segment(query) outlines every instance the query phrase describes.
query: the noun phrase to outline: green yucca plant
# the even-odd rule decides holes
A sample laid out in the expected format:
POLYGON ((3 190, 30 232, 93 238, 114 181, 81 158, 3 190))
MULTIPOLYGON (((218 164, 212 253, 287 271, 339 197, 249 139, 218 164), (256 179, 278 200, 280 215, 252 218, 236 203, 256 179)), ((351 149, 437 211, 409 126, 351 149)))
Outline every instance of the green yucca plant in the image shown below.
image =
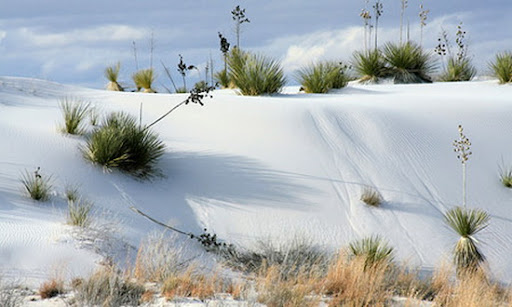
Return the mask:
POLYGON ((88 202, 81 199, 75 200, 68 200, 68 224, 75 226, 82 227, 84 228, 89 226, 91 222, 90 214, 92 207, 92 203, 88 202))
POLYGON ((266 94, 272 94, 280 92, 286 81, 283 70, 279 62, 261 55, 257 55, 242 51, 235 47, 228 58, 228 63, 230 71, 230 78, 235 86, 239 89, 242 95, 247 95, 254 96, 266 94))
POLYGON ((87 160, 100 165, 107 169, 117 168, 121 170, 142 178, 149 177, 155 173, 155 167, 158 160, 163 154, 165 147, 156 134, 149 129, 139 126, 135 118, 125 113, 114 113, 106 118, 102 126, 93 132, 86 144, 82 149, 82 153, 87 160))
POLYGON ((504 186, 508 188, 512 188, 512 168, 508 167, 509 168, 504 167, 500 167, 499 172, 499 174, 500 180, 503 185, 504 186))
POLYGON ((222 70, 215 73, 214 76, 215 79, 221 87, 222 88, 230 88, 232 84, 231 85, 231 80, 229 76, 229 74, 227 70, 222 70))
POLYGON ((358 257, 362 257, 365 262, 365 269, 378 265, 392 262, 394 257, 393 253, 394 249, 387 244, 380 236, 376 235, 375 236, 367 237, 349 244, 349 249, 353 256, 358 257))
POLYGON ((444 214, 444 222, 457 233, 460 237, 454 249, 454 262, 459 273, 461 272, 472 271, 476 270, 485 259, 484 255, 480 251, 477 246, 477 240, 473 237, 478 233, 487 227, 490 219, 490 217, 488 213, 480 209, 469 209, 461 207, 455 207, 444 214))
POLYGON ((505 52, 503 53, 498 53, 495 58, 494 62, 491 63, 490 66, 494 74, 494 76, 498 78, 500 84, 508 83, 512 83, 512 52, 505 52))
POLYGON ((466 57, 461 59, 453 57, 448 59, 448 64, 445 72, 441 75, 440 80, 446 82, 466 81, 470 81, 476 74, 476 68, 472 65, 471 60, 466 57))
POLYGON ((389 66, 389 72, 395 83, 418 83, 431 82, 431 79, 429 75, 435 69, 435 65, 430 54, 424 51, 422 47, 412 42, 408 42, 400 45, 388 43, 383 47, 383 55, 385 60, 389 66))
POLYGON ((150 69, 146 69, 140 70, 134 74, 133 74, 132 78, 137 88, 137 90, 139 90, 143 88, 145 93, 156 93, 156 92, 152 87, 154 82, 156 78, 154 71, 152 68, 148 68, 150 69))
POLYGON ((379 49, 362 52, 356 51, 353 56, 352 64, 355 70, 361 77, 360 82, 367 83, 377 83, 381 79, 389 76, 387 67, 381 52, 379 49))
POLYGON ((348 78, 345 73, 345 66, 334 61, 328 61, 312 64, 299 70, 296 77, 299 82, 306 93, 327 93, 330 89, 337 88, 341 88, 347 85, 348 81, 348 78))
POLYGON ((120 64, 119 61, 116 65, 107 67, 104 72, 105 76, 109 81, 108 85, 107 86, 107 90, 114 91, 124 91, 123 87, 119 84, 117 80, 118 80, 120 69, 120 64))
POLYGON ((60 106, 64 119, 64 124, 60 130, 64 133, 75 135, 83 134, 85 130, 84 126, 83 121, 88 114, 89 114, 90 104, 79 100, 73 100, 65 99, 60 102, 60 106))
POLYGON ((40 167, 38 167, 33 173, 26 171, 22 174, 21 181, 28 195, 33 199, 37 201, 47 201, 50 197, 50 191, 52 187, 51 181, 52 177, 50 176, 45 176, 40 173, 40 167))

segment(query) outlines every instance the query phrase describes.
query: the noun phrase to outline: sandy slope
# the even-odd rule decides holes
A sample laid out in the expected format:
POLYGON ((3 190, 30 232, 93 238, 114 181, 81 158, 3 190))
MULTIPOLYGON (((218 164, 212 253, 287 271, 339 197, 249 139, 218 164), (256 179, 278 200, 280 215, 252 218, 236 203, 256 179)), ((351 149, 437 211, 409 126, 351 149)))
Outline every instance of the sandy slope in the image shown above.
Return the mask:
MULTIPOLYGON (((186 97, 182 95, 115 93, 66 86, 32 79, 0 78, 0 233, 0 270, 28 278, 40 278, 52 272, 51 265, 66 263, 65 271, 71 275, 89 271, 99 259, 92 248, 80 248, 65 226, 65 203, 60 196, 66 184, 79 184, 83 194, 95 202, 98 223, 120 230, 110 234, 134 247, 157 226, 128 210, 129 205, 135 205, 150 214, 187 231, 199 232, 204 226, 226 240, 250 246, 262 240, 286 241, 302 236, 333 250, 366 235, 381 234, 395 247, 400 258, 429 270, 448 256, 457 238, 442 222, 442 212, 461 202, 461 168, 451 145, 457 134, 457 124, 463 124, 472 143, 473 154, 468 165, 468 202, 470 207, 485 208, 492 216, 491 226, 479 237, 494 272, 504 280, 512 280, 512 212, 512 191, 501 186, 497 177, 500 161, 512 166, 511 146, 508 137, 512 131, 512 87, 485 82, 420 85, 353 85, 330 95, 301 95, 291 87, 285 94, 269 97, 245 97, 234 95, 232 91, 217 91, 204 107, 193 105, 184 106, 154 127, 167 145, 167 150, 159 165, 165 177, 143 183, 118 172, 106 173, 82 160, 78 148, 84 139, 60 135, 55 128, 61 120, 58 102, 61 97, 78 97, 90 101, 103 111, 123 110, 137 115, 143 103, 143 121, 149 123, 186 97), (38 166, 55 177, 55 195, 49 203, 37 204, 27 199, 20 191, 19 173, 38 166), (368 208, 358 199, 363 186, 376 187, 387 200, 381 208, 368 208)), ((133 248, 126 247, 121 255, 133 253, 133 248)))

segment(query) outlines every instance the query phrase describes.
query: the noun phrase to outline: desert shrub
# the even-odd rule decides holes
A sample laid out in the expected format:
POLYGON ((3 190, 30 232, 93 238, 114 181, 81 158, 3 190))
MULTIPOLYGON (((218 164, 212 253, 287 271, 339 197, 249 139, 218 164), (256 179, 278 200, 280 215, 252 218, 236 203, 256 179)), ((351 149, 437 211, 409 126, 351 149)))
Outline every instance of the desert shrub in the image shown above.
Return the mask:
POLYGON ((79 189, 78 186, 74 185, 67 185, 65 189, 64 195, 66 200, 69 201, 77 201, 80 197, 79 189))
POLYGON ((454 249, 454 262, 458 273, 471 272, 477 270, 485 259, 485 258, 476 244, 477 242, 474 236, 487 227, 490 217, 488 213, 479 209, 470 209, 459 207, 455 207, 444 214, 444 222, 457 233, 460 237, 454 249))
POLYGON ((145 93, 156 93, 156 92, 152 87, 154 82, 156 78, 154 71, 152 68, 148 68, 150 69, 144 69, 137 72, 133 74, 132 78, 137 88, 137 90, 139 90, 143 88, 145 93))
POLYGON ((42 283, 39 289, 39 293, 42 299, 45 299, 54 297, 60 294, 64 293, 64 285, 62 281, 54 279, 51 280, 43 283, 42 283))
POLYGON ((330 89, 337 88, 341 88, 346 86, 348 82, 348 78, 346 75, 346 68, 343 64, 332 61, 327 62, 321 62, 316 64, 312 64, 304 68, 300 69, 297 73, 297 79, 306 93, 327 93, 330 89))
POLYGON ((86 159, 94 163, 101 165, 107 169, 116 168, 142 178, 152 176, 156 171, 155 166, 159 158, 163 155, 165 146, 156 133, 137 124, 137 120, 132 116, 125 113, 113 113, 106 118, 102 126, 95 130, 87 141, 86 145, 82 149, 83 154, 86 159))
POLYGON ((102 268, 94 273, 86 279, 74 281, 75 291, 75 297, 81 306, 107 306, 111 307, 130 306, 139 306, 141 296, 144 292, 144 287, 136 283, 130 281, 122 276, 113 268, 102 268))
POLYGON ((105 70, 104 74, 107 79, 109 82, 107 86, 107 90, 114 91, 124 91, 123 87, 117 82, 120 70, 120 65, 119 61, 116 65, 107 67, 105 70))
POLYGON ((390 263, 393 259, 393 247, 388 246, 388 245, 379 235, 375 236, 367 237, 349 244, 349 248, 353 256, 360 257, 364 259, 365 269, 376 266, 390 263))
POLYGON ((204 299, 213 297, 217 293, 224 292, 224 280, 215 274, 207 275, 201 273, 192 266, 190 266, 187 270, 179 274, 168 276, 162 285, 162 293, 165 297, 170 299, 178 297, 192 297, 204 300, 204 299))
POLYGON ((476 69, 472 64, 470 59, 466 57, 461 59, 453 57, 448 59, 447 67, 445 72, 441 75, 440 80, 446 82, 466 81, 470 81, 476 74, 476 69))
POLYGON ((352 64, 355 70, 361 77, 360 82, 378 83, 381 78, 388 77, 388 69, 385 62, 383 57, 381 51, 377 49, 373 49, 365 52, 356 51, 353 56, 352 64))
POLYGON ((498 78, 500 84, 508 83, 512 83, 512 52, 504 52, 502 53, 498 53, 495 58, 494 62, 491 63, 490 66, 494 74, 494 76, 498 78))
POLYGON ((223 70, 216 72, 214 75, 214 77, 216 81, 221 87, 222 88, 230 88, 232 84, 231 85, 231 80, 229 76, 229 74, 227 70, 223 70))
POLYGON ((238 48, 234 48, 228 57, 228 61, 230 72, 230 77, 233 83, 240 91, 241 95, 247 95, 254 96, 266 94, 272 94, 280 92, 286 81, 283 70, 279 62, 264 56, 253 54, 239 50, 238 48))
POLYGON ((370 187, 366 187, 362 189, 360 200, 370 206, 377 207, 381 205, 384 200, 383 199, 382 195, 376 190, 370 187))
POLYGON ((20 287, 12 282, 5 282, 0 276, 0 306, 5 307, 17 307, 22 306, 24 296, 20 292, 20 287))
POLYGON ((512 168, 500 167, 499 172, 499 176, 500 180, 503 185, 504 186, 508 188, 512 188, 512 168))
POLYGON ((92 207, 91 203, 82 199, 77 199, 75 200, 68 200, 68 216, 67 220, 69 225, 81 227, 88 227, 91 222, 91 218, 90 214, 92 207))
POLYGON ((422 47, 412 42, 406 42, 408 43, 398 45, 393 43, 388 43, 383 46, 383 56, 389 67, 389 72, 395 83, 418 83, 431 82, 429 75, 434 70, 435 66, 430 54, 424 51, 422 47))
POLYGON ((52 177, 43 175, 40 172, 40 166, 32 173, 26 170, 22 175, 20 179, 26 191, 31 198, 37 201, 47 201, 50 196, 50 191, 52 187, 51 180, 52 182, 52 177))
POLYGON ((64 133, 75 135, 83 134, 85 130, 83 121, 89 113, 89 103, 77 100, 64 99, 60 102, 60 106, 61 110, 64 120, 64 124, 60 130, 64 133))
POLYGON ((195 83, 194 86, 195 91, 199 92, 203 92, 207 90, 209 86, 206 81, 202 80, 195 83))

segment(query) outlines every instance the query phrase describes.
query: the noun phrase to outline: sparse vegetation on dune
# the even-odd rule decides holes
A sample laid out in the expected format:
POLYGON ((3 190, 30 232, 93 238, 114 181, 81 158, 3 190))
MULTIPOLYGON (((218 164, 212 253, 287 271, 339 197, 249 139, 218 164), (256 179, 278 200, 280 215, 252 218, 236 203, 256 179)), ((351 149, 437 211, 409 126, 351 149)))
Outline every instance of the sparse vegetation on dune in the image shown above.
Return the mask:
POLYGON ((362 52, 358 51, 354 52, 352 64, 355 70, 360 76, 360 82, 365 83, 377 83, 384 78, 388 77, 388 69, 385 62, 380 50, 371 50, 367 51, 362 52))
POLYGON ((50 198, 50 191, 52 188, 52 177, 45 175, 40 172, 40 166, 33 172, 25 171, 22 175, 20 179, 26 192, 33 200, 45 202, 50 198))
POLYGON ((384 201, 382 195, 375 189, 370 187, 366 187, 362 189, 360 200, 364 202, 366 204, 370 206, 377 207, 381 205, 383 201, 384 201))
POLYGON ((144 69, 137 72, 133 74, 132 78, 135 84, 138 91, 142 89, 144 89, 145 94, 146 93, 156 93, 156 92, 153 88, 154 80, 155 82, 156 76, 154 70, 151 68, 148 69, 144 69))
POLYGON ((498 78, 500 84, 512 83, 512 52, 509 51, 505 52, 496 54, 494 61, 489 64, 494 74, 494 76, 498 78))
POLYGON ((74 135, 79 135, 85 133, 84 120, 90 113, 90 104, 76 99, 66 99, 61 100, 60 105, 61 110, 64 120, 64 125, 59 129, 64 133, 74 135))
POLYGON ((333 61, 327 61, 313 64, 301 69, 297 73, 297 79, 306 93, 327 93, 329 90, 342 88, 346 86, 349 78, 346 74, 346 67, 341 63, 333 61))
POLYGON ((390 43, 385 44, 383 48, 383 56, 389 67, 389 72, 395 83, 428 83, 432 82, 430 75, 435 70, 435 65, 430 54, 428 52, 424 51, 422 47, 412 42, 408 42, 401 45, 390 43))
POLYGON ((110 66, 106 68, 104 72, 105 76, 109 82, 107 86, 107 90, 114 91, 124 91, 123 87, 118 83, 118 79, 120 71, 120 65, 119 61, 116 65, 110 66))

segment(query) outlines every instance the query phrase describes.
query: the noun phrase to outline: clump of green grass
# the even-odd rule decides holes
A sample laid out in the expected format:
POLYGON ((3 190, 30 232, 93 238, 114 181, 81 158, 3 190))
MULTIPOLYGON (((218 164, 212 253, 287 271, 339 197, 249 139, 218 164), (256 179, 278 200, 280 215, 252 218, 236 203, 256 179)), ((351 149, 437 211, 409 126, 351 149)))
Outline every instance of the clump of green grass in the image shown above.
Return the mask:
POLYGON ((50 197, 50 191, 52 187, 51 180, 51 176, 45 176, 40 173, 40 166, 33 172, 25 171, 25 172, 20 179, 28 195, 33 199, 37 201, 47 201, 50 197))
POLYGON ((375 49, 364 52, 356 51, 353 56, 353 66, 355 70, 361 77, 360 82, 366 83, 376 83, 380 81, 380 79, 388 77, 388 69, 385 61, 380 50, 375 49))
POLYGON ((153 131, 144 127, 139 126, 135 118, 125 113, 113 113, 107 117, 102 126, 95 130, 87 141, 86 145, 82 149, 82 153, 87 160, 100 165, 107 169, 116 168, 141 178, 149 177, 155 174, 157 161, 163 155, 165 147, 163 143, 153 131))
POLYGON ((84 120, 87 116, 89 114, 90 104, 79 100, 71 100, 66 98, 60 102, 60 106, 64 119, 64 124, 60 130, 64 133, 75 135, 79 135, 85 132, 84 124, 84 120))
POLYGON ((370 187, 365 187, 362 191, 361 195, 360 200, 370 206, 377 207, 381 205, 384 200, 383 199, 382 195, 376 190, 370 187))
POLYGON ((215 79, 221 87, 222 88, 230 88, 232 83, 227 70, 222 70, 215 73, 214 76, 215 79))
POLYGON ((393 253, 394 249, 387 244, 380 236, 376 235, 376 236, 367 237, 349 244, 349 249, 353 256, 357 257, 361 257, 364 261, 365 265, 365 269, 381 264, 386 264, 392 262, 394 257, 393 253))
POLYGON ((491 63, 490 66, 494 74, 494 76, 498 78, 500 84, 512 83, 512 52, 505 52, 501 53, 498 53, 495 58, 494 62, 491 63))
POLYGON ((476 68, 472 65, 471 60, 466 57, 460 59, 453 57, 449 58, 447 67, 445 72, 441 75, 440 80, 446 82, 470 81, 476 74, 476 68))
POLYGON ((404 44, 399 44, 387 43, 383 48, 383 55, 385 60, 389 66, 389 72, 395 83, 417 83, 432 82, 429 74, 433 72, 435 65, 430 54, 424 51, 422 47, 412 42, 408 42, 404 44))
POLYGON ((105 76, 109 81, 108 85, 107 86, 107 90, 114 91, 124 91, 123 87, 117 82, 120 70, 120 65, 119 61, 116 65, 107 67, 104 72, 105 76))
POLYGON ((90 214, 92 207, 92 203, 85 200, 78 198, 80 199, 74 200, 68 200, 68 225, 76 226, 84 228, 89 226, 91 222, 90 214))
POLYGON ((342 88, 346 86, 348 82, 348 78, 345 71, 346 67, 339 63, 332 61, 327 61, 313 64, 301 69, 297 73, 297 79, 306 93, 326 93, 330 90, 336 88, 342 88))
POLYGON ((500 180, 503 185, 504 186, 508 188, 512 188, 512 168, 500 167, 499 174, 500 180))
POLYGON ((477 242, 474 236, 487 227, 490 219, 490 217, 488 213, 480 209, 470 209, 459 207, 455 207, 444 214, 444 222, 457 233, 460 237, 454 249, 454 262, 459 273, 475 271, 484 262, 485 258, 477 246, 477 242))
POLYGON ((145 93, 156 93, 156 92, 152 87, 154 82, 156 78, 156 76, 153 69, 149 68, 150 69, 146 69, 140 70, 133 74, 132 78, 137 88, 137 90, 139 90, 143 88, 145 93))
POLYGON ((248 53, 235 48, 228 58, 228 62, 230 70, 230 77, 233 83, 240 91, 242 95, 256 96, 266 94, 272 94, 280 92, 286 81, 283 70, 279 62, 265 56, 248 53))

